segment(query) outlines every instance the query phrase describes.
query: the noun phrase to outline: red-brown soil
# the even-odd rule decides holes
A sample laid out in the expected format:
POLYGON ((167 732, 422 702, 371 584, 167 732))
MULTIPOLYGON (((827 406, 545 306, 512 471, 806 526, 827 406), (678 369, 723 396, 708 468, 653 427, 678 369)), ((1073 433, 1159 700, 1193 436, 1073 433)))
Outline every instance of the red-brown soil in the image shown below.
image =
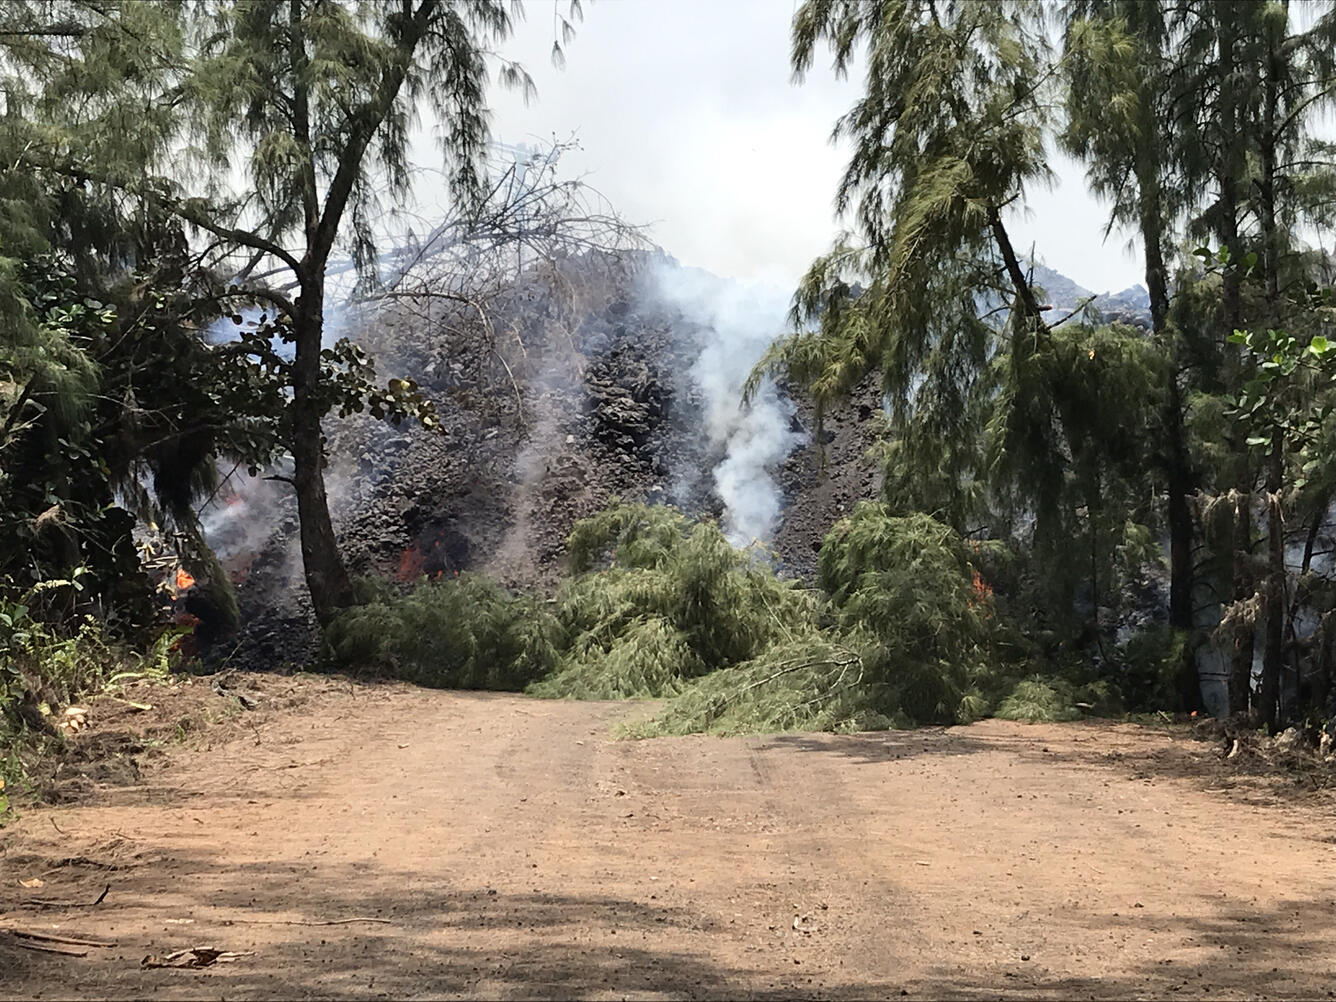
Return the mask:
POLYGON ((646 708, 632 704, 571 703, 294 679, 269 682, 286 700, 220 724, 224 744, 177 743, 144 765, 137 785, 98 784, 77 806, 32 808, 0 835, 0 926, 115 940, 81 958, 30 952, 0 934, 0 997, 377 998, 643 998, 941 997, 1148 998, 1329 997, 1336 989, 1336 850, 1331 799, 1324 793, 1277 796, 1277 780, 1235 784, 1213 745, 1134 725, 1023 725, 999 722, 909 733, 615 741, 611 728, 646 708), (142 969, 142 958, 200 945, 254 953, 204 970, 142 969), (37 908, 33 898, 88 903, 111 884, 98 907, 37 908))

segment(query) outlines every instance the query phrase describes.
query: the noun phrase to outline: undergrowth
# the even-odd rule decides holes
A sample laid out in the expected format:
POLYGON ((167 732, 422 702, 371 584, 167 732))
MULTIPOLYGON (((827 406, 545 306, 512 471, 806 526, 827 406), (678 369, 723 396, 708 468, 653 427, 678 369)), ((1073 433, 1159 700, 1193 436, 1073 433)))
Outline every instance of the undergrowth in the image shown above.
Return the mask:
POLYGON ((344 612, 325 632, 326 653, 337 661, 431 687, 517 691, 551 671, 555 663, 555 620, 539 601, 526 596, 515 596, 485 577, 466 573, 456 579, 422 582, 407 594, 396 594, 383 584, 362 581, 363 603, 344 612))
POLYGON ((1114 705, 1110 693, 1064 679, 1034 678, 1027 644, 1009 625, 978 568, 1003 554, 970 542, 927 515, 894 516, 884 505, 864 502, 829 531, 820 550, 817 589, 778 576, 764 551, 733 548, 713 522, 695 522, 671 507, 618 504, 576 525, 568 541, 569 574, 550 601, 512 594, 479 575, 419 584, 404 595, 373 584, 364 604, 345 613, 326 634, 327 652, 335 661, 434 686, 518 690, 549 698, 666 700, 660 712, 630 730, 634 735, 872 729, 973 721, 995 713, 1022 720, 1070 719, 1114 705))
POLYGON ((1046 678, 1036 676, 1018 681, 992 714, 1002 719, 1033 723, 1042 722, 1065 722, 1080 719, 1088 713, 1108 713, 1116 708, 1117 702, 1111 695, 1106 684, 1097 682, 1079 685, 1062 678, 1046 678))
POLYGON ((78 593, 78 576, 70 580, 46 580, 21 591, 8 583, 0 587, 0 823, 9 805, 5 791, 25 786, 33 763, 58 751, 68 737, 69 722, 63 711, 80 701, 140 679, 167 677, 177 657, 175 647, 184 630, 163 629, 141 650, 115 638, 106 623, 88 614, 73 620, 75 625, 60 630, 34 615, 34 609, 60 592, 78 593))

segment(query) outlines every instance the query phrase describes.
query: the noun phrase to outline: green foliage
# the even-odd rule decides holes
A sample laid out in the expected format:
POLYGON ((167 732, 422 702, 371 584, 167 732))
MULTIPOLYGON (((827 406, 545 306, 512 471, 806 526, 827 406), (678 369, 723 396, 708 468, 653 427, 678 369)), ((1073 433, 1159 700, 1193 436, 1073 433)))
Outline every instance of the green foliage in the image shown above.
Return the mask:
MULTIPOLYGON (((864 634, 863 660, 867 681, 894 695, 893 703, 883 697, 881 708, 892 705, 914 722, 953 722, 981 715, 972 690, 981 672, 987 670, 999 655, 999 620, 991 591, 975 569, 980 554, 949 527, 923 514, 894 517, 886 505, 864 501, 828 532, 819 556, 820 581, 831 602, 839 626, 852 638, 864 634)), ((978 549, 999 550, 995 543, 978 549)))
POLYGON ((909 722, 895 707, 891 688, 868 678, 860 655, 831 634, 813 632, 775 645, 755 659, 708 674, 681 691, 658 717, 627 729, 628 734, 639 737, 695 733, 734 734, 811 730, 847 731, 883 729, 909 722))
POLYGON ((975 684, 1000 650, 997 613, 972 561, 980 555, 949 528, 924 515, 893 517, 883 505, 863 504, 830 532, 820 553, 822 599, 775 578, 771 569, 729 546, 712 523, 693 526, 674 510, 631 506, 611 509, 576 527, 570 543, 576 567, 604 566, 602 571, 586 571, 563 588, 558 614, 571 639, 557 673, 529 690, 541 695, 672 697, 664 713, 633 730, 635 734, 724 733, 808 729, 854 729, 976 719, 992 707, 975 684))
POLYGON ((1036 678, 1020 681, 996 709, 996 716, 1002 719, 1029 722, 1063 722, 1081 718, 1081 710, 1075 706, 1076 696, 1072 686, 1063 680, 1036 678))
POLYGON ((1133 633, 1122 646, 1119 653, 1122 668, 1119 683, 1129 708, 1140 710, 1156 709, 1173 706, 1177 674, 1186 652, 1187 636, 1184 632, 1157 625, 1143 628, 1133 633))
MULTIPOLYGON (((1297 471, 1291 482, 1294 489, 1302 490, 1314 476, 1330 483, 1332 416, 1336 409, 1336 344, 1321 333, 1302 339, 1288 332, 1269 329, 1261 331, 1235 331, 1228 339, 1229 343, 1243 346, 1255 361, 1254 375, 1243 386, 1228 415, 1240 421, 1248 433, 1244 444, 1266 456, 1279 447, 1297 471)), ((1329 313, 1330 289, 1314 306, 1314 310, 1329 313)))
POLYGON ((1032 676, 1011 684, 1007 693, 999 702, 994 715, 1002 719, 1030 722, 1067 722, 1090 716, 1111 716, 1122 712, 1123 704, 1118 689, 1107 681, 1088 678, 1088 673, 1079 670, 1066 675, 1032 676))
POLYGON ((138 654, 129 654, 126 647, 108 636, 105 625, 91 616, 83 616, 72 628, 58 629, 31 615, 46 594, 79 587, 76 580, 47 580, 27 589, 20 597, 11 587, 0 591, 0 605, 0 706, 10 706, 26 693, 53 703, 67 704, 88 693, 104 690, 108 685, 142 677, 164 677, 174 662, 173 649, 183 631, 163 628, 138 654))
POLYGON ((558 672, 533 690, 539 695, 660 696, 673 694, 686 679, 750 660, 783 638, 815 628, 818 603, 794 583, 781 581, 757 552, 735 550, 714 522, 695 523, 668 506, 616 505, 576 525, 567 544, 574 575, 557 596, 557 616, 564 633, 564 655, 558 672))
POLYGON ((530 686, 527 692, 539 697, 588 699, 655 698, 675 696, 685 688, 689 679, 701 674, 701 663, 687 643, 682 633, 666 620, 657 616, 639 616, 621 624, 606 644, 595 641, 588 633, 579 636, 564 657, 557 673, 530 686))
POLYGON ((615 563, 624 568, 657 569, 677 551, 693 526, 681 513, 672 507, 624 504, 615 499, 606 509, 579 522, 568 537, 566 551, 570 570, 577 575, 615 563))
POLYGON ((406 595, 373 589, 360 606, 341 614, 325 635, 335 660, 423 683, 450 687, 520 689, 541 697, 594 699, 653 698, 670 700, 663 713, 634 730, 641 735, 697 732, 727 733, 811 729, 848 730, 974 720, 992 710, 990 679, 1016 660, 988 587, 977 574, 977 562, 999 555, 997 546, 971 546, 949 528, 924 515, 891 516, 884 505, 863 504, 830 532, 821 551, 821 594, 780 579, 756 551, 734 549, 713 522, 693 522, 671 507, 617 504, 575 526, 568 543, 573 574, 549 604, 511 595, 482 578, 466 574, 457 581, 420 583, 406 595))
POLYGON ((224 456, 238 465, 266 463, 277 447, 275 431, 286 406, 281 389, 260 376, 248 355, 210 347, 198 330, 212 315, 208 289, 197 286, 180 261, 159 260, 146 272, 104 274, 93 284, 79 277, 69 255, 45 254, 23 266, 17 286, 29 324, 46 340, 47 370, 24 371, 22 343, 0 338, 0 380, 12 381, 1 424, 6 430, 0 449, 0 574, 29 582, 68 577, 77 566, 87 568, 80 601, 52 611, 59 616, 94 604, 128 629, 152 627, 156 612, 131 534, 136 523, 167 526, 181 541, 180 554, 235 624, 235 602, 229 582, 204 543, 197 525, 196 501, 218 486, 217 460, 224 456), (53 379, 49 372, 64 354, 74 361, 60 364, 61 377, 53 379))
MULTIPOLYGON (((401 200, 408 194, 413 172, 408 157, 411 125, 423 111, 431 113, 448 166, 452 191, 469 201, 482 193, 480 161, 488 137, 486 99, 490 53, 511 34, 519 10, 497 0, 462 4, 314 3, 300 0, 294 3, 211 3, 199 5, 189 35, 191 60, 184 90, 206 168, 221 174, 240 165, 258 201, 255 233, 278 244, 295 235, 322 257, 347 213, 346 238, 364 269, 375 261, 374 230, 382 194, 401 200), (318 213, 322 232, 312 233, 312 213, 318 213)), ((498 79, 531 95, 533 83, 517 64, 500 60, 498 79)))
POLYGON ((942 513, 960 530, 973 513, 966 502, 981 499, 973 485, 984 480, 977 402, 992 393, 990 363, 1002 334, 1033 329, 1039 316, 1032 291, 1020 273, 1000 212, 1030 184, 1048 177, 1043 138, 1046 41, 1038 5, 1023 3, 866 3, 861 0, 814 0, 801 6, 793 21, 793 67, 800 80, 811 69, 818 47, 828 43, 839 75, 866 61, 865 91, 835 126, 835 136, 850 138, 854 149, 836 194, 837 209, 851 211, 857 231, 813 264, 797 290, 793 319, 799 330, 777 343, 759 364, 747 390, 754 392, 763 376, 774 374, 809 393, 821 413, 876 371, 890 400, 897 450, 905 460, 889 479, 896 503, 942 513), (980 301, 1012 314, 1009 323, 991 322, 981 316, 980 301))
MULTIPOLYGON (((0 229, 45 241, 74 255, 85 278, 109 261, 112 271, 141 267, 169 250, 189 256, 193 270, 228 278, 213 304, 270 309, 255 336, 215 354, 219 362, 241 361, 252 386, 281 401, 262 428, 292 453, 307 540, 334 538, 320 482, 323 466, 321 418, 333 407, 438 426, 433 407, 409 378, 376 385, 369 360, 346 339, 328 348, 323 335, 327 275, 335 253, 350 254, 363 291, 379 285, 376 241, 384 237, 382 200, 406 202, 416 173, 409 159, 412 129, 421 111, 433 113, 449 191, 460 203, 459 219, 474 213, 487 193, 483 160, 488 141, 487 89, 491 79, 532 92, 532 82, 519 66, 496 55, 523 8, 497 0, 461 4, 414 0, 401 4, 313 0, 279 2, 18 0, 0 10, 0 72, 6 76, 0 162, 14 165, 0 174, 0 229), (91 205, 115 239, 90 231, 80 210, 91 205), (294 343, 294 359, 280 359, 267 342, 275 336, 294 343), (137 226, 172 237, 149 248, 137 226), (84 269, 86 247, 109 248, 84 269)), ((338 550, 327 543, 304 548, 313 605, 323 623, 352 596, 338 550)), ((568 16, 556 18, 567 41, 580 5, 572 0, 568 16)), ((191 448, 192 457, 212 459, 208 431, 191 448)), ((190 476, 170 479, 187 495, 197 486, 190 476)))
POLYGON ((31 614, 60 592, 79 590, 81 573, 68 580, 49 579, 20 592, 9 581, 0 586, 0 824, 8 804, 4 792, 6 785, 21 785, 34 762, 48 752, 50 744, 64 742, 65 735, 58 726, 62 709, 91 696, 114 691, 119 685, 138 679, 165 679, 179 660, 176 647, 184 631, 177 629, 159 629, 149 641, 133 647, 109 634, 106 624, 88 614, 55 626, 31 614))
POLYGON ((456 579, 421 582, 405 595, 382 592, 364 604, 343 611, 324 633, 326 655, 336 662, 368 669, 432 687, 516 691, 551 670, 555 655, 553 640, 556 625, 550 613, 533 599, 511 595, 495 583, 478 575, 466 574, 456 579))

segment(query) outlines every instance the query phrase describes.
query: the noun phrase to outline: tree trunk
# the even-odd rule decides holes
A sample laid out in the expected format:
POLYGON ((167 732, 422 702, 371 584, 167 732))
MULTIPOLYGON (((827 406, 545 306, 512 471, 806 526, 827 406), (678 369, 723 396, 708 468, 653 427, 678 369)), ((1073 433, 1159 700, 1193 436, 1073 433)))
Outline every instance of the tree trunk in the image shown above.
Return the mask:
POLYGON ((1239 134, 1239 94, 1236 59, 1237 32, 1234 20, 1238 13, 1230 3, 1215 4, 1219 55, 1219 127, 1218 182, 1220 189, 1218 228, 1231 260, 1223 275, 1226 324, 1230 333, 1241 324, 1241 292, 1243 248, 1238 220, 1240 202, 1239 185, 1243 170, 1242 155, 1244 145, 1239 134))
MULTIPOLYGON (((1234 19, 1241 14, 1231 3, 1213 5, 1217 32, 1219 87, 1217 179, 1220 191, 1217 223, 1218 233, 1231 258, 1223 276, 1224 309, 1222 341, 1242 324, 1241 267, 1243 252, 1238 220, 1240 203, 1239 186, 1243 171, 1239 113, 1241 104, 1237 76, 1237 26, 1234 19)), ((1255 585, 1251 567, 1252 531, 1251 495, 1253 486, 1252 467, 1244 441, 1248 435, 1240 423, 1235 429, 1237 470, 1234 481, 1241 499, 1235 519, 1233 547, 1233 600, 1243 601, 1254 595, 1255 585)), ((1255 631, 1238 632, 1230 675, 1230 703, 1235 712, 1247 711, 1250 698, 1255 631)), ((1226 363, 1227 385, 1243 384, 1243 352, 1235 351, 1232 365, 1226 363)))
POLYGON ((995 207, 991 211, 990 226, 1009 277, 1017 294, 1021 301, 1027 319, 1036 324, 1041 324, 1041 311, 1032 289, 1027 281, 1001 218, 999 209, 995 207))
POLYGON ((322 626, 328 625, 338 611, 353 603, 351 582, 338 550, 328 506, 323 476, 324 452, 318 396, 323 328, 323 275, 313 281, 305 281, 294 319, 296 350, 293 371, 293 387, 291 447, 294 461, 294 478, 298 503, 301 546, 306 580, 317 619, 322 626))
POLYGON ((1283 660, 1284 621, 1286 600, 1286 581, 1281 490, 1283 483, 1283 431, 1278 424, 1272 434, 1267 483, 1268 499, 1268 578, 1266 590, 1266 634, 1259 702, 1262 723, 1273 730, 1280 721, 1280 679, 1283 660))
MULTIPOLYGON (((1166 440, 1165 464, 1170 542, 1170 569, 1169 626, 1176 631, 1190 632, 1193 628, 1193 545, 1194 529, 1189 499, 1194 484, 1188 453, 1178 366, 1177 334, 1168 327, 1169 295, 1162 243, 1164 226, 1157 164, 1143 160, 1138 168, 1141 197, 1140 224, 1143 239, 1146 277, 1154 337, 1164 346, 1167 359, 1168 381, 1162 420, 1166 440)), ((1177 686, 1181 707, 1185 712, 1201 708, 1200 680, 1191 645, 1185 645, 1183 661, 1178 670, 1177 686)))
MULTIPOLYGON (((1234 515, 1232 557, 1233 598, 1236 602, 1248 599, 1255 592, 1251 565, 1252 539, 1252 497, 1247 491, 1240 493, 1234 515)), ((1246 714, 1251 710, 1252 676, 1255 644, 1253 628, 1235 628, 1235 646, 1230 668, 1229 693, 1231 713, 1246 714)))
MULTIPOLYGON (((1284 560, 1284 530, 1282 504, 1285 440, 1283 427, 1278 421, 1272 429, 1267 476, 1268 506, 1268 582, 1266 592, 1266 631, 1260 699, 1263 724, 1272 729, 1281 721, 1280 683, 1284 654, 1287 581, 1284 560)), ((1275 187, 1278 137, 1276 131, 1279 77, 1278 42, 1274 28, 1267 26, 1268 56, 1264 86, 1263 129, 1261 137, 1262 178, 1260 185, 1264 280, 1269 324, 1276 324, 1279 293, 1275 187)))

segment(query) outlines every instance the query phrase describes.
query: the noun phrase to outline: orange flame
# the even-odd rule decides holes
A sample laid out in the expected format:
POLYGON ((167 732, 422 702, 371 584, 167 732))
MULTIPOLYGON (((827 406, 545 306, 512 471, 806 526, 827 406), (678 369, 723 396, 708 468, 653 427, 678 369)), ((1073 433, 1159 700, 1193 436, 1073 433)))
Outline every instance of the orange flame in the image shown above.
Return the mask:
POLYGON ((189 589, 195 585, 196 579, 186 571, 183 567, 179 567, 176 572, 175 582, 178 591, 184 591, 189 589))
POLYGON ((397 575, 398 580, 405 582, 413 582, 424 573, 425 558, 415 546, 405 549, 401 555, 397 575))
POLYGON ((972 583, 975 594, 980 599, 984 599, 992 597, 993 593, 993 589, 982 577, 977 569, 973 571, 973 579, 972 583))

